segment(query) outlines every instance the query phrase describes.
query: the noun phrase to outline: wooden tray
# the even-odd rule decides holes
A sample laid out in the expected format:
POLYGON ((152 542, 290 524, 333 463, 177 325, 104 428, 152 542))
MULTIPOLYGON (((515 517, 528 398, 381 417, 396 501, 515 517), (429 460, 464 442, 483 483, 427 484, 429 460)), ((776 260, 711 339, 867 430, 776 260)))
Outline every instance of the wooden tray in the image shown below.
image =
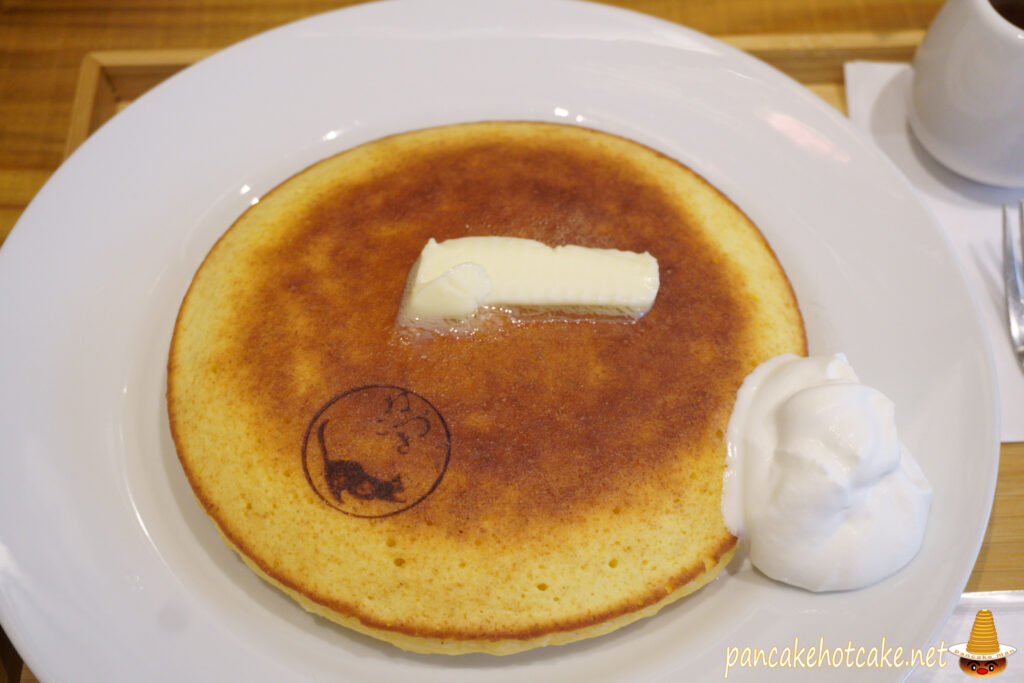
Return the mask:
MULTIPOLYGON (((910 61, 924 31, 907 31, 887 34, 865 33, 797 34, 717 36, 722 40, 772 65, 803 84, 841 112, 846 113, 843 65, 849 61, 910 61)), ((206 49, 177 50, 105 51, 88 53, 82 63, 74 101, 65 152, 68 156, 95 130, 145 92, 170 76, 214 52, 206 49)), ((966 591, 1024 589, 1024 443, 1003 444, 998 487, 988 531, 966 591)), ((0 630, 0 683, 32 683, 37 680, 20 662, 0 630)))
MULTIPOLYGON (((920 30, 886 34, 852 33, 719 36, 723 40, 774 66, 802 83, 845 114, 845 92, 843 84, 843 63, 852 60, 909 61, 924 34, 920 30)), ((65 153, 69 154, 102 124, 150 88, 184 68, 211 54, 213 50, 192 49, 188 50, 124 51, 89 52, 82 62, 72 113, 65 153)))

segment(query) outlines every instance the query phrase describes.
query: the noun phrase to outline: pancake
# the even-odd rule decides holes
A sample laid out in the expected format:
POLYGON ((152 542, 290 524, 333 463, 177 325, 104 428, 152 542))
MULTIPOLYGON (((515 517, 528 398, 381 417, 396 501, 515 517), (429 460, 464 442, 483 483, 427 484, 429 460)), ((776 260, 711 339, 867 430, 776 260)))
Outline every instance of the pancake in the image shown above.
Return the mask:
POLYGON ((781 353, 806 353, 802 320, 788 278, 756 226, 725 196, 677 161, 627 139, 579 127, 535 122, 484 122, 414 131, 370 142, 313 165, 275 188, 239 218, 208 253, 186 295, 175 326, 168 366, 168 410, 179 459, 197 498, 230 547, 256 572, 316 615, 416 652, 506 654, 606 633, 647 615, 706 584, 729 562, 737 543, 723 523, 720 507, 727 421, 740 383, 761 361, 781 353), (560 318, 519 320, 498 314, 464 334, 419 333, 395 326, 406 278, 425 242, 468 235, 509 235, 543 242, 650 252, 659 262, 661 286, 652 309, 637 322, 560 318))

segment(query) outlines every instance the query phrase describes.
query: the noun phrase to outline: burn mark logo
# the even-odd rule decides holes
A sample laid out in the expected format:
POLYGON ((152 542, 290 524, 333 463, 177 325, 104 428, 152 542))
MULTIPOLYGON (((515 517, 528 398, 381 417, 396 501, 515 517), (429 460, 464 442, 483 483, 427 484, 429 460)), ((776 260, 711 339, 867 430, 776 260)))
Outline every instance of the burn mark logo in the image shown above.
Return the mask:
POLYGON ((380 480, 367 473, 359 462, 352 460, 331 460, 323 434, 329 421, 323 420, 318 429, 318 439, 324 463, 326 482, 334 498, 339 502, 343 502, 343 492, 364 500, 385 500, 393 502, 405 502, 395 497, 397 493, 402 492, 404 488, 401 482, 401 476, 397 475, 389 481, 380 480))
POLYGON ((348 390, 333 398, 317 412, 307 429, 302 448, 303 467, 309 484, 327 504, 349 515, 366 518, 386 517, 409 509, 430 495, 441 481, 450 457, 450 434, 444 419, 434 406, 423 397, 405 388, 389 385, 370 385, 348 390))

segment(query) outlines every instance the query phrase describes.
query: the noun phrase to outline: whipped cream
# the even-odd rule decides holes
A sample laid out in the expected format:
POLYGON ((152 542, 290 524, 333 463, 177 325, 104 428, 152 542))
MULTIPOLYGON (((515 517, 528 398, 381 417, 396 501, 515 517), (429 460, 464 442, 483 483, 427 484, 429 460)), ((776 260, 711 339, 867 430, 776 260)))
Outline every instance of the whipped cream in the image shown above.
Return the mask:
POLYGON ((726 526, 735 535, 749 540, 749 558, 754 566, 771 578, 813 591, 847 590, 870 585, 898 571, 916 555, 922 543, 933 490, 916 461, 897 438, 893 402, 877 390, 861 384, 843 354, 827 357, 778 356, 761 364, 746 379, 740 388, 727 431, 728 450, 722 505, 726 526))

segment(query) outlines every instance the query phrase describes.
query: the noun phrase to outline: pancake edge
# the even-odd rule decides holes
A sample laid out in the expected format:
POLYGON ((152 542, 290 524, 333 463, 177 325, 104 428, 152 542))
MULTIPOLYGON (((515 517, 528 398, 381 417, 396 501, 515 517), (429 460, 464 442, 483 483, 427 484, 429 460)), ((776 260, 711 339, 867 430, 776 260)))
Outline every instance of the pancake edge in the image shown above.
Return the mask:
POLYGON ((416 654, 438 654, 454 656, 475 653, 503 656, 516 654, 541 647, 563 645, 608 634, 635 622, 655 615, 665 607, 701 589, 713 581, 732 560, 738 548, 738 540, 734 538, 731 546, 719 556, 717 563, 657 602, 584 627, 568 630, 551 630, 539 636, 523 638, 467 638, 453 637, 449 639, 411 634, 396 630, 388 630, 368 625, 356 617, 344 615, 310 599, 305 595, 289 587, 265 571, 225 535, 215 523, 224 544, 236 554, 252 572, 293 600, 309 613, 366 636, 416 654))

